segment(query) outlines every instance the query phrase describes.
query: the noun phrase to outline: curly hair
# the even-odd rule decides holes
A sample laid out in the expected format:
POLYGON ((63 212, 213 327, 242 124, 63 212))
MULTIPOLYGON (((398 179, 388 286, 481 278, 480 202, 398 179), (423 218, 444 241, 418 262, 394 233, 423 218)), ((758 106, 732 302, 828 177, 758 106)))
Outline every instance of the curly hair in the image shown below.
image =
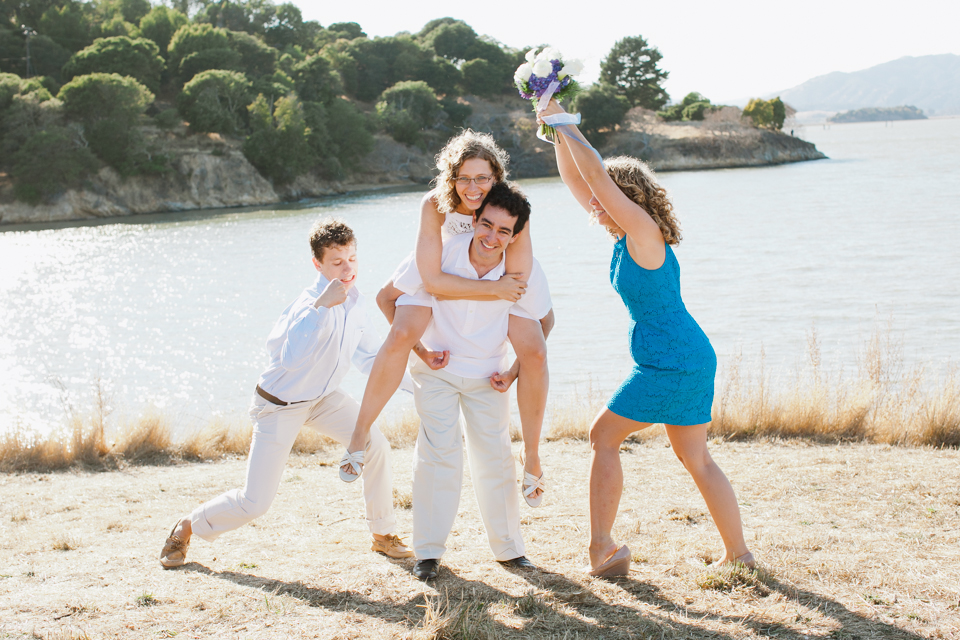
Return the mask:
POLYGON ((436 163, 439 173, 434 180, 436 200, 438 211, 444 214, 453 212, 462 203, 455 187, 457 175, 464 162, 474 158, 485 160, 492 166, 494 182, 502 182, 507 179, 509 158, 508 154, 499 146, 491 135, 467 129, 450 139, 436 156, 436 163))
POLYGON ((645 210, 658 225, 667 244, 678 245, 682 239, 679 222, 674 214, 673 207, 664 188, 658 184, 654 173, 647 164, 640 160, 629 156, 618 156, 604 160, 607 173, 625 195, 645 210))
POLYGON ((309 241, 312 253, 317 260, 321 262, 326 248, 336 246, 345 246, 357 243, 353 230, 341 219, 327 217, 319 220, 311 227, 309 241))

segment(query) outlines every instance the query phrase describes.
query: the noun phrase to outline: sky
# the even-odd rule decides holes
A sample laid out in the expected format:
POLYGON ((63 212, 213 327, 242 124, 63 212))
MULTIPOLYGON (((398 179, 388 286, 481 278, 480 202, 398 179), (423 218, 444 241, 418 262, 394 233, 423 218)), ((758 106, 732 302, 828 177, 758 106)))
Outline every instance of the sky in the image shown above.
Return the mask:
POLYGON ((903 57, 947 53, 960 54, 960 0, 926 0, 865 2, 861 0, 812 0, 800 3, 743 0, 709 1, 588 0, 580 4, 561 2, 503 2, 495 0, 449 3, 426 0, 334 2, 327 0, 293 0, 301 9, 305 19, 318 21, 323 27, 336 22, 358 22, 369 37, 394 35, 401 31, 417 32, 431 19, 448 16, 461 19, 480 33, 517 49, 549 43, 569 57, 580 58, 586 65, 580 79, 590 83, 598 78, 600 63, 619 38, 641 35, 662 53, 661 67, 670 74, 665 86, 676 101, 691 91, 698 91, 717 103, 731 103, 791 88, 809 79, 835 71, 852 72, 903 57))

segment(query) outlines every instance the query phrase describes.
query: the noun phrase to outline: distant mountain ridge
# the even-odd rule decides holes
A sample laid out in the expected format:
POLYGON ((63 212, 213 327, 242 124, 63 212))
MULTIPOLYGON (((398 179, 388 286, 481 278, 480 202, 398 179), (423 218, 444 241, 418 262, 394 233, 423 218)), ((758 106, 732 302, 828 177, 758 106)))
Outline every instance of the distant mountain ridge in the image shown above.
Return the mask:
POLYGON ((835 72, 813 78, 795 87, 772 94, 768 97, 780 96, 783 101, 799 111, 844 111, 872 107, 895 107, 903 105, 913 105, 922 109, 927 116, 960 115, 960 55, 943 54, 917 57, 905 57, 856 72, 835 72))

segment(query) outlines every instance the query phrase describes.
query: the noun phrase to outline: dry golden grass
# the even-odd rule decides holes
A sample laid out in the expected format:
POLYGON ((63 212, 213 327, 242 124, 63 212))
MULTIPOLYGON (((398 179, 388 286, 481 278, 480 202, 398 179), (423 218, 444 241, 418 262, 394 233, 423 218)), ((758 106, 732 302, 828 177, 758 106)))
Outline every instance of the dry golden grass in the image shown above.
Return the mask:
POLYGON ((761 363, 755 376, 743 375, 740 360, 735 360, 727 369, 723 387, 714 405, 712 434, 738 439, 763 437, 808 439, 823 442, 861 441, 899 445, 947 447, 960 447, 960 379, 955 368, 931 379, 923 367, 908 370, 904 367, 901 347, 888 330, 878 330, 867 343, 858 358, 858 370, 852 378, 840 373, 828 375, 822 366, 820 346, 815 330, 808 337, 808 359, 791 380, 779 385, 772 384, 761 363))
MULTIPOLYGON (((426 585, 411 576, 411 560, 392 560, 369 551, 360 483, 343 484, 336 475, 337 448, 291 456, 274 506, 264 517, 209 544, 194 538, 185 568, 163 571, 156 558, 173 522, 199 503, 243 482, 246 461, 236 456, 175 465, 129 465, 110 471, 79 468, 59 473, 25 473, 0 475, 0 637, 71 638, 518 638, 759 638, 960 638, 960 450, 858 443, 825 445, 801 441, 712 441, 711 452, 737 489, 749 545, 760 561, 760 571, 708 568, 721 551, 720 539, 694 485, 662 436, 624 445, 625 488, 615 532, 631 548, 635 564, 629 577, 609 581, 590 579, 580 570, 586 559, 588 446, 576 440, 546 442, 541 453, 550 491, 539 510, 522 506, 522 529, 529 556, 544 572, 509 572, 492 560, 468 479, 438 581, 426 585)), ((401 501, 410 490, 413 450, 404 447, 393 454, 395 486, 401 501)), ((400 536, 411 533, 411 510, 397 510, 400 536)))
MULTIPOLYGON (((826 443, 857 441, 909 446, 960 447, 960 372, 957 367, 930 375, 922 366, 908 371, 903 365, 902 349, 889 328, 881 328, 863 345, 855 374, 828 373, 823 365, 819 341, 814 330, 808 336, 807 358, 789 378, 772 380, 765 368, 762 350, 759 364, 745 373, 741 357, 736 358, 721 372, 719 388, 714 402, 711 435, 732 440, 767 439, 800 439, 826 443)), ((44 437, 14 429, 0 436, 0 471, 53 471, 75 466, 92 469, 117 468, 132 463, 158 464, 171 462, 212 460, 227 455, 246 455, 253 430, 248 420, 228 422, 218 418, 180 441, 172 439, 170 420, 155 412, 132 420, 108 422, 110 411, 99 380, 93 386, 93 410, 84 418, 70 410, 68 428, 44 437)), ((591 422, 605 404, 606 396, 589 384, 584 392, 578 390, 551 408, 546 441, 567 439, 586 440, 591 422)), ((395 449, 415 444, 420 422, 414 409, 410 406, 399 415, 379 421, 378 426, 395 449)), ((338 448, 335 442, 306 428, 299 433, 292 452, 304 454, 338 448)), ((631 435, 630 442, 638 443, 663 435, 661 425, 631 435)), ((510 423, 512 442, 522 440, 518 425, 510 423)))

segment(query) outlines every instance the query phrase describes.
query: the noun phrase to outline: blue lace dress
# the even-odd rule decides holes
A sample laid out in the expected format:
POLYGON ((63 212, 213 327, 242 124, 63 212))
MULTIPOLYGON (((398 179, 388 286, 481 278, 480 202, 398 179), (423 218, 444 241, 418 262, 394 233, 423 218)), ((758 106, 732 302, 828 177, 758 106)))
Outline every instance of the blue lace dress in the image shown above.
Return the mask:
POLYGON ((628 253, 625 236, 615 244, 610 270, 611 283, 624 302, 632 320, 629 331, 630 352, 635 364, 632 372, 610 399, 607 407, 617 415, 641 422, 677 425, 694 425, 710 422, 717 362, 715 353, 708 338, 686 309, 681 298, 679 265, 670 245, 665 243, 665 261, 659 269, 650 270, 640 267, 628 253))

